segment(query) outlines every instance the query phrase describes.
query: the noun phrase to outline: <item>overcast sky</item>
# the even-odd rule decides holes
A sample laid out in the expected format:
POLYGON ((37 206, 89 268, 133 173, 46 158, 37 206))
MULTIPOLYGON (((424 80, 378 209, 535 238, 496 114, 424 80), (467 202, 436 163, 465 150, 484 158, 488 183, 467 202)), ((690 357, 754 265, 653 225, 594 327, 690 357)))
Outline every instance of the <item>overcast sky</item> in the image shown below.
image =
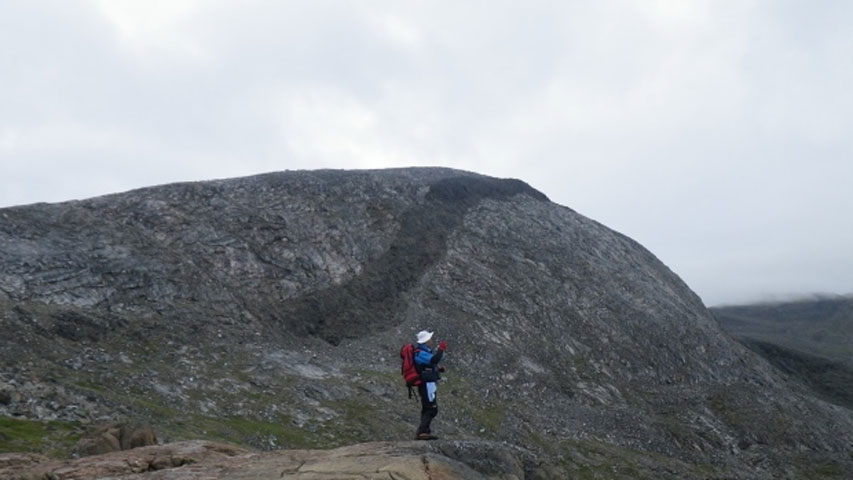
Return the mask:
POLYGON ((0 6, 0 206, 79 199, 163 183, 233 177, 288 169, 444 166, 522 179, 553 199, 641 242, 685 280, 710 305, 772 299, 811 293, 853 294, 853 1, 649 1, 187 1, 1 1, 0 6))

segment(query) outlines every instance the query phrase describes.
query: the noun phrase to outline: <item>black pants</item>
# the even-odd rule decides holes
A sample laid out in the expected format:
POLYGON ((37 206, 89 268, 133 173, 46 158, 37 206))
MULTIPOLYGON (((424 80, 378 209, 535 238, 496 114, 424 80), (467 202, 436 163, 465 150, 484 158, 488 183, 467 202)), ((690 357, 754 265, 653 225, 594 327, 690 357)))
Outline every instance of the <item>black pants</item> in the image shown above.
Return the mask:
POLYGON ((438 412, 437 401, 437 397, 436 395, 430 403, 426 388, 426 383, 424 382, 418 385, 418 393, 420 397, 422 406, 421 415, 421 419, 417 434, 423 433, 427 434, 431 434, 430 426, 431 422, 438 412))

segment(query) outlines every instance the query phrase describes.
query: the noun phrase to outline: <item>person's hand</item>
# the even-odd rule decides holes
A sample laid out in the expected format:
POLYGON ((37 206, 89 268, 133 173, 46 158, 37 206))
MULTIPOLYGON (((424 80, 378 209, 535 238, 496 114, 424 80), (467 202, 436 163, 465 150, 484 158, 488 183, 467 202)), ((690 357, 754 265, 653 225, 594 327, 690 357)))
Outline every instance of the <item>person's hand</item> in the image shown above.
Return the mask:
POLYGON ((444 351, 446 350, 447 345, 446 341, 441 341, 438 348, 439 350, 444 351))
POLYGON ((446 370, 444 366, 439 366, 438 370, 440 373, 444 373, 446 370))

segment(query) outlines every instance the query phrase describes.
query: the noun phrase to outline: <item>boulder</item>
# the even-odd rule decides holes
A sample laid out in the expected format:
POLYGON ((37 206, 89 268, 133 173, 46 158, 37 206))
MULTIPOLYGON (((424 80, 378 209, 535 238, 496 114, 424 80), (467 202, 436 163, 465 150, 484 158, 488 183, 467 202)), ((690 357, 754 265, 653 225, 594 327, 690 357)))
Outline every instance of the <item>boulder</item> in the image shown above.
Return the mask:
POLYGON ((77 444, 74 449, 75 454, 82 456, 89 456, 118 451, 122 449, 119 441, 111 432, 103 432, 98 434, 81 439, 77 444))
POLYGON ((156 435, 151 427, 147 425, 139 425, 123 424, 120 429, 120 435, 119 439, 121 443, 121 448, 124 450, 152 445, 157 445, 157 440, 156 435))
POLYGON ((158 444, 156 437, 151 426, 128 423, 114 423, 97 427, 78 442, 74 449, 74 453, 81 456, 96 455, 158 444))

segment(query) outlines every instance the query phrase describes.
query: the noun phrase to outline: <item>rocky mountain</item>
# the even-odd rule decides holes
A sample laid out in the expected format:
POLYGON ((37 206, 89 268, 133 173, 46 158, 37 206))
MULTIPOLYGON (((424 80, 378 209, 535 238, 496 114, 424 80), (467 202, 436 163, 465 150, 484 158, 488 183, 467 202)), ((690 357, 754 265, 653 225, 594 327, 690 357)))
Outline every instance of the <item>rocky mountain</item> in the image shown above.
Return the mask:
POLYGON ((151 424, 162 442, 194 439, 226 441, 261 450, 328 448, 368 442, 401 442, 412 438, 420 404, 408 398, 399 373, 399 347, 427 327, 449 343, 435 429, 444 438, 434 448, 451 448, 453 442, 496 442, 528 452, 537 468, 522 468, 514 478, 530 478, 545 470, 548 478, 849 478, 853 473, 853 411, 825 401, 723 332, 697 296, 667 267, 635 241, 546 198, 525 183, 445 169, 285 172, 228 180, 167 185, 63 204, 37 204, 0 210, 0 415, 0 450, 67 453, 88 427, 123 419, 151 424))

